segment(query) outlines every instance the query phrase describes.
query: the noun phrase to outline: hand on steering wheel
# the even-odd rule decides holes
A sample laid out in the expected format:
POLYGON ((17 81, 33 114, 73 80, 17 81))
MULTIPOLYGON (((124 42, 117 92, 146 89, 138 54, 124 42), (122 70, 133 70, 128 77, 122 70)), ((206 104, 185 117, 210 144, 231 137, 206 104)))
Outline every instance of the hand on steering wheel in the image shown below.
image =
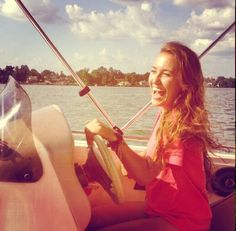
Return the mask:
POLYGON ((88 153, 88 158, 86 163, 84 167, 89 176, 92 180, 96 181, 101 184, 105 191, 110 195, 114 202, 118 203, 118 204, 123 202, 124 200, 124 196, 123 187, 121 182, 120 175, 115 165, 115 163, 109 150, 108 149, 104 140, 101 136, 97 135, 96 134, 93 138, 94 141, 92 147, 90 142, 90 149, 88 153), (98 147, 95 147, 95 143, 96 145, 98 147))

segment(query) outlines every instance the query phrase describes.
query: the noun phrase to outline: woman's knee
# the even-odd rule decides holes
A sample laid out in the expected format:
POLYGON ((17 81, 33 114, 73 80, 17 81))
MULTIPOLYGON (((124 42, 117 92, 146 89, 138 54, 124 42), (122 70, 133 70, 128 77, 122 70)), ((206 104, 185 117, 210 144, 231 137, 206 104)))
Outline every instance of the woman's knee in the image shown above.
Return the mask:
POLYGON ((157 218, 146 218, 129 221, 113 225, 109 226, 99 229, 96 230, 99 231, 128 231, 133 230, 138 231, 142 231, 146 230, 151 231, 158 231, 156 230, 165 231, 178 231, 178 229, 168 222, 163 219, 159 217, 155 217, 157 218))
POLYGON ((102 206, 98 206, 93 209, 92 210, 92 217, 89 226, 89 228, 100 228, 108 226, 125 222, 133 220, 145 218, 147 217, 144 211, 144 202, 127 202, 125 203, 120 205, 112 204, 102 206))

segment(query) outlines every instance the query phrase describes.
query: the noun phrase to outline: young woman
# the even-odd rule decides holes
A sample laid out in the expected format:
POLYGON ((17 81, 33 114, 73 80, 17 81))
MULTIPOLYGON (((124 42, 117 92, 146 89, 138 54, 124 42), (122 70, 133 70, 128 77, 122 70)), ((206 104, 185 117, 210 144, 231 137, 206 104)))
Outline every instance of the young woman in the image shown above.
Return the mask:
POLYGON ((100 219, 104 215, 102 211, 94 212, 91 223, 91 228, 98 220, 104 227, 111 223, 115 224, 111 230, 149 230, 156 230, 169 231, 173 230, 188 231, 203 231, 209 230, 211 219, 211 212, 208 201, 206 188, 207 182, 207 177, 210 171, 210 162, 207 153, 221 147, 214 139, 210 130, 207 111, 205 108, 204 89, 204 81, 200 63, 198 57, 191 49, 177 42, 169 42, 163 46, 151 69, 149 80, 151 91, 152 104, 161 108, 161 112, 157 117, 154 130, 149 141, 146 156, 142 157, 130 149, 126 143, 122 140, 118 139, 114 130, 96 119, 86 125, 86 131, 91 137, 96 134, 100 135, 114 146, 118 155, 125 167, 129 175, 140 184, 146 186, 146 200, 144 205, 139 204, 125 205, 117 208, 117 212, 111 211, 108 214, 113 214, 112 222, 108 219, 100 219), (122 211, 126 211, 127 216, 122 215, 122 211))

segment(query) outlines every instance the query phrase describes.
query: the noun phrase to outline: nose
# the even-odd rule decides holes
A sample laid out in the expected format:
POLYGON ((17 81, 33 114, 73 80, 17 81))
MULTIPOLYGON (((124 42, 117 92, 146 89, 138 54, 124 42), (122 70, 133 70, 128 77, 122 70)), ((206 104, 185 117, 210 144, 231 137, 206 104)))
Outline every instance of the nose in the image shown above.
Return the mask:
POLYGON ((149 81, 150 85, 154 83, 156 84, 160 84, 161 83, 160 72, 158 72, 152 73, 152 71, 149 75, 149 81))

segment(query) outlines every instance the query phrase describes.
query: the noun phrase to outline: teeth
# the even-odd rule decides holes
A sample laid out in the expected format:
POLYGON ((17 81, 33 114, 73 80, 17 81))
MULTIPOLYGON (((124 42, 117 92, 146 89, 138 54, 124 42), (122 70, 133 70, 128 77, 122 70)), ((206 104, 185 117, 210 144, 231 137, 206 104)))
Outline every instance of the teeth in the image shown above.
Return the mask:
POLYGON ((153 90, 154 93, 159 92, 157 93, 163 92, 161 90, 157 89, 153 89, 153 90))
POLYGON ((165 91, 163 90, 158 89, 154 88, 153 89, 153 94, 156 95, 154 94, 164 95, 165 93, 165 91))

